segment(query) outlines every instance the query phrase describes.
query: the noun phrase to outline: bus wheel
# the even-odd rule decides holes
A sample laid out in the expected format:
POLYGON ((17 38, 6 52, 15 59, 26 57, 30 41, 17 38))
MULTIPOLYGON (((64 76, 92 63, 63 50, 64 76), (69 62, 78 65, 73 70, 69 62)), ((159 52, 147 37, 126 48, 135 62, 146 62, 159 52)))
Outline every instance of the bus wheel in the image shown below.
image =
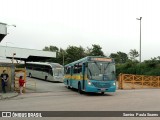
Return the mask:
POLYGON ((101 92, 101 95, 104 95, 104 92, 101 92))
POLYGON ((32 74, 30 73, 29 72, 29 77, 32 78, 32 74))
POLYGON ((78 87, 78 91, 81 95, 82 94, 81 85, 79 82, 78 87))
POLYGON ((67 88, 70 89, 69 83, 67 79, 67 88))
POLYGON ((45 81, 47 81, 47 76, 45 76, 45 81))

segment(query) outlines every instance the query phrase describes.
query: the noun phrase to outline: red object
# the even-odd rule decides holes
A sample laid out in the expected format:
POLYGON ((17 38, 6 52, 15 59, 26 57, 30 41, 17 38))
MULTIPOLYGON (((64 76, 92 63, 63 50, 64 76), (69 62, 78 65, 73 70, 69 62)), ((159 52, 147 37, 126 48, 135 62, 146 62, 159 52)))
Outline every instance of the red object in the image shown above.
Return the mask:
POLYGON ((23 87, 23 86, 25 82, 23 79, 19 79, 19 86, 23 87))

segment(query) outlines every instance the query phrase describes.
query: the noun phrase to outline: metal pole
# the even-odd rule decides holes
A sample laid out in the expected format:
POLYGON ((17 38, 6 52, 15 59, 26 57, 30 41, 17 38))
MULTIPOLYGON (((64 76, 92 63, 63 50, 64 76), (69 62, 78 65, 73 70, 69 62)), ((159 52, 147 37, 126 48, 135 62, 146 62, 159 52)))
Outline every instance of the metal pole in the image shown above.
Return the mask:
POLYGON ((141 62, 141 18, 143 17, 140 17, 140 64, 141 62))
POLYGON ((140 20, 140 51, 139 49, 140 53, 139 61, 141 64, 141 21, 142 17, 136 19, 139 20, 140 20))

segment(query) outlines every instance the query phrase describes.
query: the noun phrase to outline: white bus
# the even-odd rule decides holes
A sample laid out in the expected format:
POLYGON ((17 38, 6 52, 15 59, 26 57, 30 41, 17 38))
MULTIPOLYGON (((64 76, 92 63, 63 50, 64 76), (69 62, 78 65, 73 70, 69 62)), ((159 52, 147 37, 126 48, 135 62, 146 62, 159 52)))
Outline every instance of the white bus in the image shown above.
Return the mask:
POLYGON ((27 62, 26 65, 27 72, 27 76, 32 77, 43 79, 47 81, 54 81, 63 82, 64 72, 64 67, 61 65, 57 63, 41 62, 27 62))

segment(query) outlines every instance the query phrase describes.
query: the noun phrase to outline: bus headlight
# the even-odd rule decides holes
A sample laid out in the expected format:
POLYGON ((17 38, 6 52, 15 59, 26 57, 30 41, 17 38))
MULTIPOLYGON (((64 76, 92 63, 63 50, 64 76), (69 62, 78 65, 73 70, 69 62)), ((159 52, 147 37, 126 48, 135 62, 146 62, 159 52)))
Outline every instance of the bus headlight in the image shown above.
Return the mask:
POLYGON ((114 81, 113 85, 115 86, 116 84, 114 81))
POLYGON ((91 83, 92 82, 88 81, 88 85, 91 85, 91 83))

